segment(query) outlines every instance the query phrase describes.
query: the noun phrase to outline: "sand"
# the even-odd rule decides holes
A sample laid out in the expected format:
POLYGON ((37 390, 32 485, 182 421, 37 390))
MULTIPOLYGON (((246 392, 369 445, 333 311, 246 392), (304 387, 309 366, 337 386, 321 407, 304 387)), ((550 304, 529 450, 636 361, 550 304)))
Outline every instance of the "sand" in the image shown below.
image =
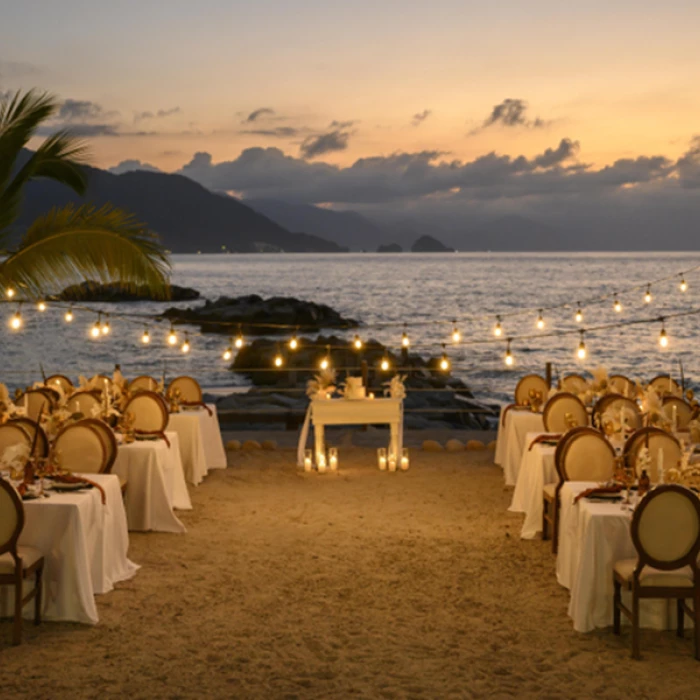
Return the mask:
POLYGON ((691 639, 679 640, 670 632, 644 631, 642 638, 643 661, 631 660, 629 632, 617 639, 609 629, 584 635, 574 632, 566 612, 569 595, 555 581, 555 562, 548 543, 518 539, 521 518, 506 511, 510 497, 491 453, 428 454, 414 451, 409 472, 390 474, 375 470, 373 449, 341 449, 339 475, 302 474, 295 469, 293 451, 230 455, 230 469, 212 473, 193 493, 194 511, 181 516, 189 530, 186 535, 132 533, 130 557, 143 567, 135 578, 97 600, 101 621, 96 627, 48 622, 37 629, 27 623, 22 647, 10 647, 10 622, 0 622, 0 698, 306 698, 339 697, 406 698, 623 698, 697 698, 700 691, 700 665, 693 660, 691 639))

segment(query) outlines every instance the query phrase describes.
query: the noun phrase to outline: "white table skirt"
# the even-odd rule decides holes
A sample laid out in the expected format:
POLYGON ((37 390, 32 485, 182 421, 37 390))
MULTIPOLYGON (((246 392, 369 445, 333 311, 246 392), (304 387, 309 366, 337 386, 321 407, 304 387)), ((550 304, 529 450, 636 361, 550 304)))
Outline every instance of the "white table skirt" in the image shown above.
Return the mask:
MULTIPOLYGON (((574 497, 583 490, 598 485, 591 482, 566 482, 561 492, 560 531, 557 564, 557 576, 560 583, 570 589, 571 595, 568 611, 576 631, 585 632, 598 628, 611 626, 613 621, 613 569, 615 562, 624 559, 636 559, 637 555, 631 539, 630 528, 632 513, 628 510, 624 510, 620 503, 601 503, 581 499, 577 504, 573 504, 574 497)), ((675 601, 655 600, 640 600, 640 626, 658 629, 668 629, 675 627, 675 601)), ((631 606, 631 596, 623 591, 623 601, 627 606, 631 606)), ((686 627, 692 623, 686 616, 686 627)))
POLYGON ((554 462, 555 446, 538 443, 529 448, 538 433, 527 433, 524 450, 512 500, 509 511, 525 513, 525 518, 520 536, 524 539, 532 539, 542 532, 543 487, 547 484, 558 482, 558 477, 554 462))
POLYGON ((200 485, 207 473, 206 460, 202 437, 201 422, 199 412, 207 413, 199 409, 195 411, 187 411, 171 414, 168 425, 168 430, 178 434, 183 469, 186 481, 194 485, 200 485))
POLYGON ((166 434, 171 444, 169 449, 164 440, 136 441, 132 443, 120 445, 117 458, 112 471, 128 481, 125 500, 129 529, 142 531, 155 530, 165 532, 183 533, 187 530, 173 512, 173 508, 189 511, 192 507, 186 485, 179 452, 179 441, 176 433, 169 431, 166 434))
MULTIPOLYGON (((45 556, 43 591, 43 618, 50 621, 67 621, 96 624, 99 620, 94 595, 110 592, 116 583, 131 578, 139 568, 127 558, 129 540, 119 481, 116 475, 86 475, 105 489, 106 503, 103 507, 99 488, 67 493, 50 492, 50 498, 24 502, 25 524, 18 543, 39 549, 45 556)), ((2 586, 0 590, 0 613, 4 616, 11 615, 15 595, 11 587, 2 586)), ((33 616, 33 605, 26 605, 22 614, 29 618, 33 616)))
POLYGON ((217 469, 223 469, 227 468, 227 458, 220 427, 216 405, 207 403, 207 407, 212 411, 211 417, 207 411, 200 409, 199 414, 202 433, 202 439, 206 460, 206 465, 208 470, 217 469))
POLYGON ((523 452, 526 446, 526 437, 528 433, 542 433, 544 429, 541 413, 534 413, 529 410, 512 409, 507 412, 504 426, 502 416, 504 408, 499 419, 499 425, 495 463, 503 467, 506 486, 512 486, 516 484, 523 452))

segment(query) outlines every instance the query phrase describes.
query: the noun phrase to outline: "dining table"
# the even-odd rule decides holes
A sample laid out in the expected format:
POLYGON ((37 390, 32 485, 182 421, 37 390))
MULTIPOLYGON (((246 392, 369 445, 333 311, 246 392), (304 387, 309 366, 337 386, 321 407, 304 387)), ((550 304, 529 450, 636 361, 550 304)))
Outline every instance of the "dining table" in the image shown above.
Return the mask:
MULTIPOLYGON (((128 559, 129 537, 119 478, 114 474, 88 474, 83 476, 101 487, 84 487, 79 490, 63 491, 51 490, 51 480, 46 479, 46 496, 24 501, 25 524, 19 539, 19 545, 30 546, 42 552, 44 559, 42 618, 48 621, 66 621, 90 624, 96 624, 99 620, 95 596, 111 592, 116 584, 132 578, 140 567, 128 559)), ((12 616, 14 593, 13 587, 4 586, 0 588, 0 616, 12 616)), ((33 617, 33 605, 24 607, 23 615, 28 618, 33 617)))
POLYGON ((525 446, 528 433, 544 433, 544 426, 541 412, 533 412, 529 407, 515 406, 503 406, 500 413, 494 462, 503 468, 505 482, 507 486, 515 486, 517 479, 525 446))

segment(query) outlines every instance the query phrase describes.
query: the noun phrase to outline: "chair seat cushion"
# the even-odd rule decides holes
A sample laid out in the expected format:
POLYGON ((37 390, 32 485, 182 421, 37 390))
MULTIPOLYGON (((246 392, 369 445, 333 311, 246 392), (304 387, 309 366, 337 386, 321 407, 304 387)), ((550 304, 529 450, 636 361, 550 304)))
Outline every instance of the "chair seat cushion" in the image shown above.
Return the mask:
MULTIPOLYGON (((22 561, 23 566, 25 569, 32 566, 44 556, 41 551, 32 547, 26 546, 17 546, 18 554, 22 561)), ((8 552, 0 556, 0 574, 6 575, 15 573, 15 563, 11 554, 8 552)))
MULTIPOLYGON (((644 587, 648 586, 653 587, 684 587, 693 588, 692 569, 688 566, 675 570, 667 571, 659 570, 649 566, 645 566, 640 573, 640 584, 644 587)), ((629 559, 616 562, 613 570, 624 580, 631 583, 633 579, 633 574, 637 566, 637 559, 629 559)))
POLYGON ((543 490, 544 496, 554 501, 557 484, 553 482, 552 484, 548 484, 544 486, 543 490))

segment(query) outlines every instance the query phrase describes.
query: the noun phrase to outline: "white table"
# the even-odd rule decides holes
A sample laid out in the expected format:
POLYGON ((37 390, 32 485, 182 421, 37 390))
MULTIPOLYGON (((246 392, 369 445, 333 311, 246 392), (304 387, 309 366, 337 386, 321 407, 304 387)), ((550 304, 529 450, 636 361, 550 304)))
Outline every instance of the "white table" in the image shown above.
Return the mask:
MULTIPOLYGON (((637 555, 631 539, 630 528, 632 513, 619 503, 604 503, 581 499, 577 504, 573 503, 574 496, 584 490, 598 485, 592 482, 567 482, 562 486, 561 495, 559 545, 557 559, 557 576, 559 583, 570 589, 571 595, 568 611, 576 631, 585 632, 598 628, 611 626, 613 621, 613 568, 616 561, 623 559, 635 559, 637 555)), ((643 599, 640 603, 640 626, 658 629, 667 629, 675 627, 675 601, 643 599)), ((631 607, 631 600, 628 593, 623 592, 623 602, 631 607)), ((686 626, 690 621, 686 617, 686 626)))
POLYGON ((207 470, 218 469, 223 469, 227 468, 227 458, 220 427, 216 405, 214 404, 206 404, 211 411, 211 416, 207 411, 200 409, 199 415, 206 461, 207 470))
MULTIPOLYGON (((94 595, 110 592, 116 583, 133 577, 139 567, 131 562, 127 556, 129 542, 126 517, 122 501, 120 485, 116 475, 85 475, 103 488, 107 502, 104 506, 99 488, 63 493, 51 491, 50 498, 24 501, 25 525, 18 544, 36 548, 42 552, 45 559, 43 583, 43 618, 49 621, 67 621, 96 624, 99 620, 94 595)), ((11 587, 0 587, 0 615, 11 616, 14 593, 11 587)), ((25 617, 33 617, 33 605, 27 605, 23 612, 25 617)))
POLYGON ((390 428, 389 454, 394 456, 398 463, 402 457, 403 439, 403 400, 395 398, 352 399, 311 399, 307 418, 301 432, 298 450, 298 464, 303 467, 304 451, 308 433, 309 421, 313 423, 315 440, 315 455, 325 454, 325 427, 332 425, 359 425, 388 424, 390 428))
POLYGON ((559 482, 555 466, 554 457, 556 446, 542 443, 532 444, 538 433, 527 433, 524 450, 512 500, 509 511, 525 513, 525 518, 520 536, 524 539, 532 539, 541 534, 543 509, 543 489, 546 484, 559 482))
POLYGON ((544 432, 542 413, 533 413, 530 409, 511 408, 507 413, 503 422, 503 414, 506 407, 502 407, 500 416, 495 457, 495 463, 503 467, 506 486, 512 486, 516 484, 523 452, 526 446, 526 437, 528 433, 540 433, 544 432))
POLYGON ((186 484, 179 451, 179 442, 177 433, 169 431, 165 433, 170 443, 170 448, 163 439, 151 440, 138 440, 129 444, 121 444, 112 471, 128 481, 125 500, 129 530, 147 531, 152 530, 164 532, 182 533, 186 531, 185 527, 175 515, 172 509, 191 510, 192 506, 186 484))

